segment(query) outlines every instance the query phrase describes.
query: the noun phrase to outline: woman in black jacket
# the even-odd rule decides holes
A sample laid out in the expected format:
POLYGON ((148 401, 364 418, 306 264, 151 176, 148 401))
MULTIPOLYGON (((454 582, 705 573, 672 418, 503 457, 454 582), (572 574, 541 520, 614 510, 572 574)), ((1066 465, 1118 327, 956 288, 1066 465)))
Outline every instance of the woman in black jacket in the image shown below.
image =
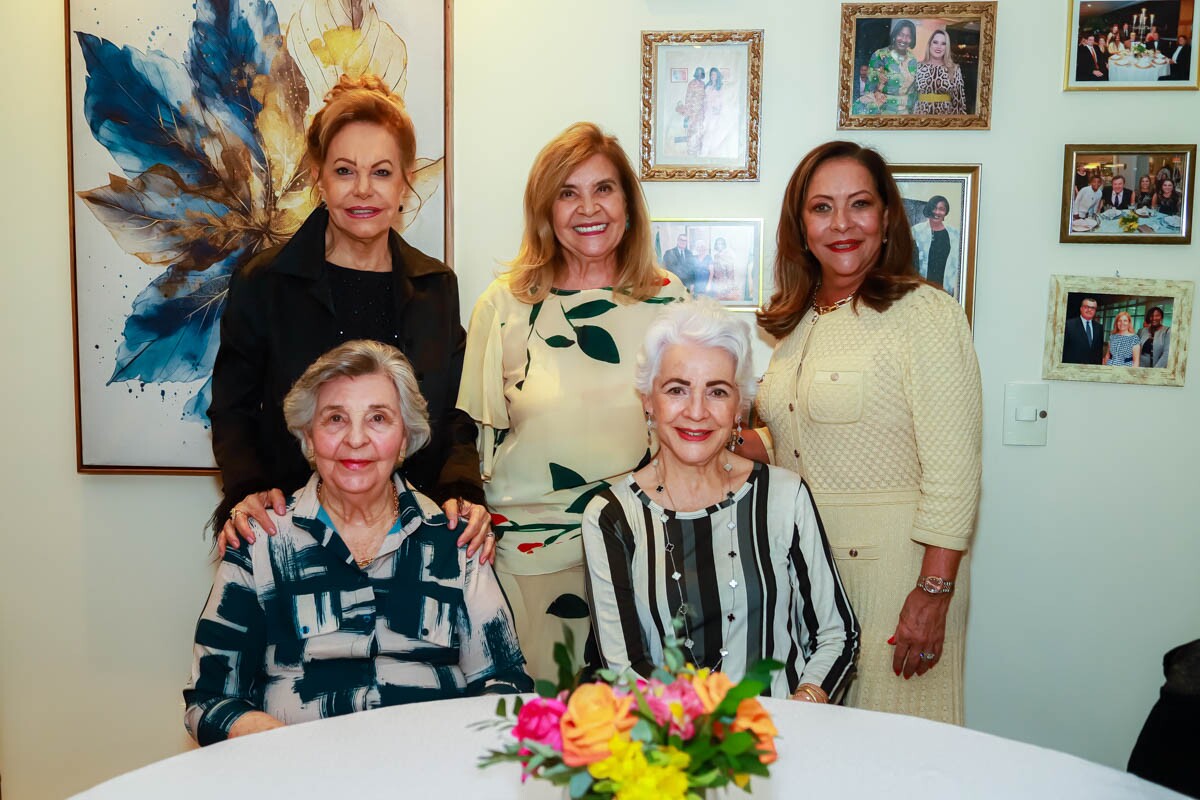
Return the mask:
POLYGON ((282 401, 293 383, 315 359, 343 341, 374 338, 400 348, 412 363, 429 411, 433 440, 402 467, 405 475, 417 489, 440 503, 472 555, 482 545, 484 563, 492 559, 494 541, 481 487, 475 424, 456 407, 465 341, 455 276, 445 265, 408 245, 391 227, 404 203, 415 197, 409 180, 415 163, 415 132, 401 100, 374 76, 351 79, 343 75, 306 133, 308 156, 322 201, 288 243, 259 254, 233 277, 221 326, 221 343, 215 363, 209 418, 225 497, 212 518, 222 548, 242 537, 253 541, 247 517, 273 532, 266 510, 285 511, 285 496, 303 485, 312 471, 283 420, 282 401))

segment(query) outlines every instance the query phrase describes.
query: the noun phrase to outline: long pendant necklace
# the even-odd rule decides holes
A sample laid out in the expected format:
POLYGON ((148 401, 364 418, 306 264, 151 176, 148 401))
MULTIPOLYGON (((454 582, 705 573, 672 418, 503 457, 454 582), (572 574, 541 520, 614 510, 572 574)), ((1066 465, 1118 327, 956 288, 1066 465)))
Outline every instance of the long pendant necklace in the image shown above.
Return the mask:
MULTIPOLYGON (((392 513, 391 520, 388 525, 389 530, 399 517, 400 505, 398 491, 393 481, 391 485, 393 494, 392 513)), ((316 491, 318 502, 321 506, 326 508, 332 516, 332 510, 325 503, 323 495, 323 480, 319 479, 316 491)), ((372 554, 371 556, 362 558, 355 558, 356 565, 361 568, 365 568, 371 565, 377 556, 372 554)), ((379 523, 375 523, 370 527, 374 527, 379 523)), ((349 551, 349 545, 347 544, 347 548, 349 551)))
MULTIPOLYGON (((726 528, 729 532, 730 542, 728 554, 731 574, 728 584, 731 590, 730 609, 721 624, 722 635, 718 661, 710 669, 719 670, 728 652, 729 633, 737 616, 732 609, 736 607, 736 591, 740 584, 738 580, 738 565, 736 547, 736 504, 729 483, 729 475, 732 470, 732 464, 727 462, 723 467, 723 483, 725 503, 727 512, 726 528)), ((660 518, 664 528, 664 546, 672 571, 670 578, 676 582, 681 604, 677 611, 684 628, 684 639, 683 644, 691 658, 691 663, 701 666, 693 650, 695 643, 691 636, 688 615, 689 608, 682 581, 683 575, 678 568, 673 555, 674 545, 666 539, 666 527, 670 517, 665 512, 660 518)), ((656 493, 665 494, 673 510, 678 514, 679 508, 672 496, 660 462, 657 457, 653 462, 657 482, 656 493)), ((718 518, 716 512, 712 516, 714 531, 717 526, 718 518)))

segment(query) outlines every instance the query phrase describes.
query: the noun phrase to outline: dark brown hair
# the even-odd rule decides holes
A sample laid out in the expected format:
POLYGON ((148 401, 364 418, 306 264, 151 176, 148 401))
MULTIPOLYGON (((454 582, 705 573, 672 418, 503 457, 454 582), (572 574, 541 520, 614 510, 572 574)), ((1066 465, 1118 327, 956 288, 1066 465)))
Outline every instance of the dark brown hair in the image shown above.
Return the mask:
POLYGON ((876 151, 848 141, 831 141, 814 148, 799 163, 785 190, 777 236, 777 250, 775 262, 775 292, 764 310, 758 313, 758 323, 767 332, 777 337, 786 336, 795 328, 811 306, 821 275, 821 265, 808 248, 802 220, 802 212, 809 184, 817 168, 830 161, 840 159, 853 160, 866 168, 874 180, 876 190, 883 203, 886 217, 883 246, 878 259, 857 291, 854 301, 855 307, 860 302, 877 311, 885 311, 894 302, 924 282, 916 272, 913 259, 914 245, 902 197, 884 159, 876 151))

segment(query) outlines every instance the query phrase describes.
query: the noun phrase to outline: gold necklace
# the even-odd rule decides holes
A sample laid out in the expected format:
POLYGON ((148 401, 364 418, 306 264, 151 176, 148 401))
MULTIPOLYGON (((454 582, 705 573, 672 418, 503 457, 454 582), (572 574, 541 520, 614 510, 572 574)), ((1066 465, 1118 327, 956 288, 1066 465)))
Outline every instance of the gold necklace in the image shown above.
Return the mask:
MULTIPOLYGON (((392 519, 389 528, 394 525, 400 514, 400 505, 399 494, 394 481, 391 484, 393 499, 392 519)), ((334 513, 324 502, 323 491, 323 479, 319 479, 316 492, 319 504, 329 510, 331 514, 334 513)), ((375 555, 360 559, 355 558, 355 563, 361 568, 368 567, 375 559, 375 555)), ((369 527, 374 527, 377 523, 369 527)))
POLYGON ((851 292, 850 294, 840 299, 829 305, 822 305, 817 301, 815 292, 812 305, 817 315, 821 316, 832 312, 852 301, 857 292, 851 292))

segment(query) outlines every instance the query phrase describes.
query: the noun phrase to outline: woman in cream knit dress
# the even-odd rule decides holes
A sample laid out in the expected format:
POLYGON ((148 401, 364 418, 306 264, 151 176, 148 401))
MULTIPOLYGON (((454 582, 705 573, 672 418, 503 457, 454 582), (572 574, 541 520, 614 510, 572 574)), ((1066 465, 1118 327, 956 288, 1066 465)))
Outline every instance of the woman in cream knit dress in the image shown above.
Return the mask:
POLYGON ((810 484, 845 586, 862 627, 858 675, 846 698, 850 705, 962 724, 963 657, 969 568, 966 552, 976 513, 980 480, 981 394, 978 366, 964 312, 948 294, 923 282, 912 269, 912 242, 899 193, 879 154, 845 141, 820 145, 801 162, 786 191, 780 225, 775 294, 759 323, 780 339, 759 390, 757 407, 770 432, 760 451, 757 436, 748 437, 747 454, 773 449, 775 463, 798 471, 810 484))

